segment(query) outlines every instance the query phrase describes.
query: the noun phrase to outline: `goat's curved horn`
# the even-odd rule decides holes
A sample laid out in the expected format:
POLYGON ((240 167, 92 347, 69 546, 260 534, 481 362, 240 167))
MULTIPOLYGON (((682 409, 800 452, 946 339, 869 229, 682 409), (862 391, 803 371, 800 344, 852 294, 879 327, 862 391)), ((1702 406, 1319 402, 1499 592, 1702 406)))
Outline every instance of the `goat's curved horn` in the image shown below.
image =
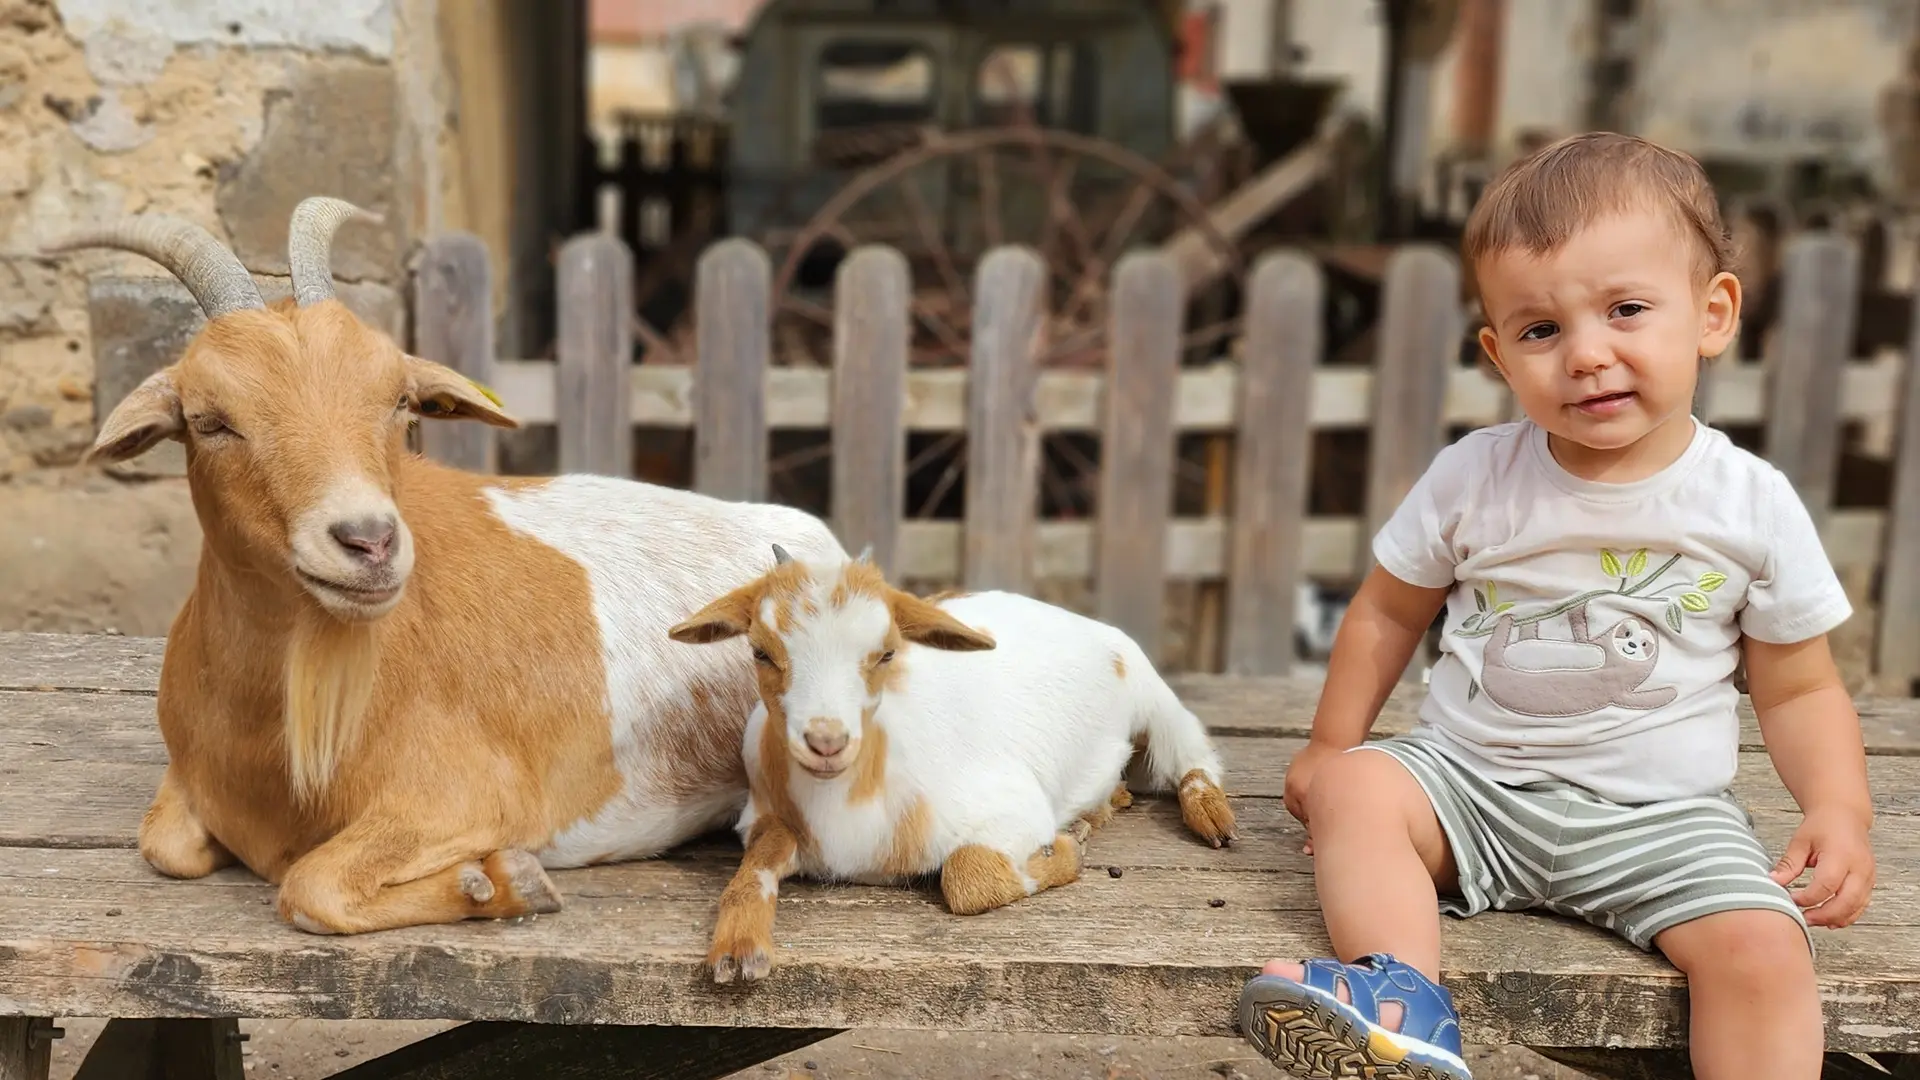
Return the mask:
POLYGON ((778 543, 774 543, 772 547, 776 562, 776 566, 788 563, 792 561, 791 555, 778 543))
POLYGON ((240 260, 206 229, 185 219, 166 214, 150 213, 131 216, 115 223, 70 234, 43 248, 49 254, 91 247, 114 248, 140 254, 163 266, 192 293, 208 320, 233 311, 265 308, 260 292, 240 260))
POLYGON ((324 196, 314 196, 301 200, 291 215, 288 238, 288 259, 293 292, 297 305, 303 307, 335 297, 330 260, 333 235, 340 225, 355 217, 377 224, 383 220, 381 216, 341 199, 324 196))

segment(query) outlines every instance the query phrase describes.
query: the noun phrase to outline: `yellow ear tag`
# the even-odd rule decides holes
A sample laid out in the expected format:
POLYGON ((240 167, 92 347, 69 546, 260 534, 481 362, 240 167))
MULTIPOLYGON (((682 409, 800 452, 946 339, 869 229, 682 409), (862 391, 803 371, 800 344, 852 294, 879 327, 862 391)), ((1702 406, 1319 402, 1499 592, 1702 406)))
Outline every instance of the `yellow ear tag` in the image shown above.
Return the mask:
POLYGON ((473 379, 469 378, 469 382, 474 386, 495 405, 504 409, 504 404, 501 398, 488 386, 473 379))

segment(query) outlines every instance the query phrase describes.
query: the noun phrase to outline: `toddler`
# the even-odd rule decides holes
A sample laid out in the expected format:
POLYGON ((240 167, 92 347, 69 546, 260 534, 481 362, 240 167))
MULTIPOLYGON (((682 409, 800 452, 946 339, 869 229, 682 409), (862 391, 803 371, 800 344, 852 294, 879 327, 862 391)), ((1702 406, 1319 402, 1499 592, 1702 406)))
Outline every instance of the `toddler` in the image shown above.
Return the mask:
POLYGON ((1245 986, 1239 1007, 1245 1038, 1296 1077, 1467 1078, 1456 1011, 1439 978, 1439 914, 1539 908, 1586 920, 1665 957, 1688 977, 1692 1067, 1703 1080, 1817 1080, 1825 1048, 1809 926, 1845 927, 1863 912, 1874 878, 1865 759, 1858 719, 1824 637, 1852 613, 1809 515, 1784 475, 1690 414, 1699 370, 1735 337, 1742 297, 1713 190, 1694 159, 1630 136, 1598 132, 1567 138, 1513 164, 1482 196, 1461 245, 1487 318, 1478 339, 1515 395, 1526 419, 1476 430, 1441 451, 1372 543, 1375 562, 1339 628, 1309 741, 1289 763, 1285 805, 1307 828, 1320 902, 1337 959, 1275 960, 1245 986), (1771 860, 1730 791, 1740 744, 1733 673, 1741 657, 1770 758, 1804 815, 1782 858, 1771 860), (1442 650, 1411 734, 1366 743, 1379 709, 1444 603, 1442 650))

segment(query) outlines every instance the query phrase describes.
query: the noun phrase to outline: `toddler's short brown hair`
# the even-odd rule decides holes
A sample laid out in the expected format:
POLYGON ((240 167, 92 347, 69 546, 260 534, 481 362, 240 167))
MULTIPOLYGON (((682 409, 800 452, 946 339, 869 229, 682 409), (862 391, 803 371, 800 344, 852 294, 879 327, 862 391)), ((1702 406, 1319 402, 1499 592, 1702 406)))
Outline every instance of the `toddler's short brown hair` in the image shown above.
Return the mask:
POLYGON ((1734 267, 1735 252, 1714 191, 1701 165, 1691 156, 1635 136, 1610 132, 1589 132, 1566 137, 1515 161, 1485 190, 1468 219, 1462 241, 1463 267, 1470 275, 1483 257, 1516 248, 1538 256, 1555 250, 1581 228, 1604 215, 1640 207, 1668 212, 1695 250, 1700 283, 1734 267))

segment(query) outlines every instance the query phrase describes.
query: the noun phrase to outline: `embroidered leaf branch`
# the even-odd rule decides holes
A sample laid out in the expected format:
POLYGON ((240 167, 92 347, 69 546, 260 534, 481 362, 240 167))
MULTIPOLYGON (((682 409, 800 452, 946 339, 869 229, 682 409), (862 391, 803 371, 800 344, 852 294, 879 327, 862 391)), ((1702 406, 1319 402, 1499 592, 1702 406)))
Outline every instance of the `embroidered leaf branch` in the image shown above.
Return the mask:
MULTIPOLYGON (((1649 559, 1645 548, 1636 551, 1623 562, 1610 548, 1600 551, 1602 572, 1620 579, 1618 587, 1588 590, 1542 610, 1511 619, 1515 628, 1562 616, 1598 597, 1609 596, 1662 601, 1667 623, 1678 634, 1682 629, 1682 608, 1699 613, 1707 610, 1711 603, 1704 594, 1719 588, 1726 580, 1725 574, 1709 571, 1696 582, 1679 581, 1648 591, 1668 571, 1678 563, 1681 555, 1673 554, 1650 573, 1642 574, 1649 559), (1661 596, 1672 589, 1687 589, 1691 583, 1692 589, 1677 598, 1661 596)), ((1487 583, 1484 595, 1479 587, 1474 590, 1478 611, 1465 619, 1455 634, 1464 637, 1490 636, 1498 616, 1514 606, 1512 601, 1498 603, 1493 584, 1487 583)))

